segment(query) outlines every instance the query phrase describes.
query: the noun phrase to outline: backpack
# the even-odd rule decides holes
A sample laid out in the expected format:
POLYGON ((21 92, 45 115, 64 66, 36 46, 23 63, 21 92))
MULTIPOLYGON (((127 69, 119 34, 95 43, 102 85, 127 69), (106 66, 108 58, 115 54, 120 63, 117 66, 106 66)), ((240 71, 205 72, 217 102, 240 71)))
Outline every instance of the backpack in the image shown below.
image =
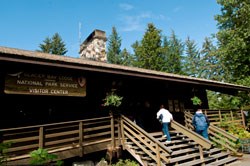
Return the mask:
POLYGON ((158 119, 160 123, 162 123, 163 117, 163 115, 161 113, 158 119))
POLYGON ((194 126, 197 130, 202 130, 206 129, 209 125, 209 122, 206 116, 205 115, 203 116, 199 116, 195 115, 194 118, 193 122, 194 126))

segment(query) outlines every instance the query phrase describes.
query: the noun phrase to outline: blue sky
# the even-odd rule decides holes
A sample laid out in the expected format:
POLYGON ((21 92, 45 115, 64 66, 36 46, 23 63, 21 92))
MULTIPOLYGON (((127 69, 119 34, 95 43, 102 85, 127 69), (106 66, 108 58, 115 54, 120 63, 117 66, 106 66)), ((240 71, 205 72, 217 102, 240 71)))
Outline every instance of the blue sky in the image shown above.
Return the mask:
POLYGON ((148 23, 153 23, 158 29, 162 30, 162 34, 166 36, 170 36, 172 29, 183 42, 188 36, 193 40, 195 40, 199 48, 205 38, 218 31, 214 17, 216 14, 220 14, 220 7, 215 0, 88 0, 0 0, 0 46, 29 50, 35 50, 39 49, 39 45, 47 37, 51 37, 57 32, 59 33, 66 45, 68 51, 66 56, 79 57, 79 44, 95 29, 99 29, 106 32, 107 38, 111 33, 112 27, 115 26, 119 35, 122 39, 122 48, 126 48, 132 53, 131 45, 137 40, 141 40, 146 29, 148 23))

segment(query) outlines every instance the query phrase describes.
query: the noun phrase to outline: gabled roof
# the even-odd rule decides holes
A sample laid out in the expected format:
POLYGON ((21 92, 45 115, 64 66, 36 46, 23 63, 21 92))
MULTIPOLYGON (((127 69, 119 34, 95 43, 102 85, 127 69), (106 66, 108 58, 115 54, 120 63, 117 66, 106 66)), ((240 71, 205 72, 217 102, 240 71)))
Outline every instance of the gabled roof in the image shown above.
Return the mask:
POLYGON ((196 85, 203 86, 207 89, 219 89, 230 90, 250 91, 250 87, 243 86, 234 84, 204 79, 174 74, 145 69, 133 67, 129 67, 120 65, 110 64, 103 62, 94 61, 85 59, 68 57, 66 56, 56 55, 38 52, 5 47, 0 47, 0 61, 8 61, 33 64, 38 64, 42 65, 59 67, 83 70, 94 71, 104 73, 108 73, 120 75, 125 75, 129 76, 147 78, 154 79, 171 81, 196 85))

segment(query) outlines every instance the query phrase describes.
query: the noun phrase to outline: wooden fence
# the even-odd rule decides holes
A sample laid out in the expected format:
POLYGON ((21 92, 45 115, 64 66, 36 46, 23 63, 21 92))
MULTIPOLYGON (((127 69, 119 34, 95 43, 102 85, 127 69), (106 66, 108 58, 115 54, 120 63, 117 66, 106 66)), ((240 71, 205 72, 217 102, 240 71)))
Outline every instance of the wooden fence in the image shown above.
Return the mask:
POLYGON ((36 149, 41 148, 47 149, 49 153, 53 153, 59 155, 59 159, 63 159, 77 156, 81 156, 85 154, 107 149, 108 144, 114 144, 115 137, 117 137, 117 132, 115 133, 117 126, 111 115, 111 117, 105 117, 90 119, 74 121, 51 124, 40 125, 8 129, 1 129, 0 131, 2 143, 11 143, 11 147, 6 149, 5 149, 4 153, 8 156, 8 163, 11 163, 13 165, 18 165, 24 163, 26 164, 30 158, 29 153, 36 149))

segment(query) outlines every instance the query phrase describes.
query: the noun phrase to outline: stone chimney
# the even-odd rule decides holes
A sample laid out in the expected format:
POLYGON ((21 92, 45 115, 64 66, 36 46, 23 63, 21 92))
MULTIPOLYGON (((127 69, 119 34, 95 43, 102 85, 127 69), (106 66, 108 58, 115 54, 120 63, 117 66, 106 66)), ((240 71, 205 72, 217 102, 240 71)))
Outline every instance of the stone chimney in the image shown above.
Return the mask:
POLYGON ((106 42, 107 40, 105 32, 100 30, 94 30, 86 39, 80 46, 80 50, 79 53, 81 58, 85 58, 93 60, 98 61, 106 62, 107 61, 106 50, 105 52, 106 46, 106 42))

